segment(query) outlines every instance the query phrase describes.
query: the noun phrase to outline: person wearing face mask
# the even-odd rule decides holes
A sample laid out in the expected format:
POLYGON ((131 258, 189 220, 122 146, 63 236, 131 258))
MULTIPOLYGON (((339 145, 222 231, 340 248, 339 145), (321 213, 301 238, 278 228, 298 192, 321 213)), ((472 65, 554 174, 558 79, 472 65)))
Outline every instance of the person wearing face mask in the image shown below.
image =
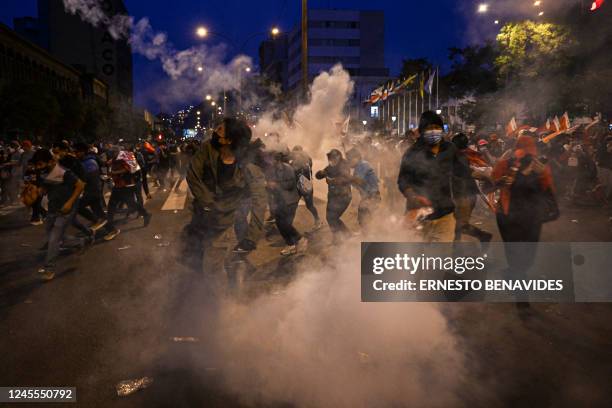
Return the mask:
POLYGON ((434 112, 426 111, 421 116, 419 123, 419 137, 414 145, 405 152, 402 158, 397 184, 400 191, 406 199, 407 213, 411 222, 416 222, 422 234, 423 242, 453 242, 455 234, 455 220, 453 213, 455 208, 452 197, 451 186, 454 166, 457 159, 457 147, 443 138, 443 128, 444 124, 442 118, 434 112))
POLYGON ((254 250, 263 230, 263 220, 267 202, 264 176, 261 168, 250 160, 249 149, 252 136, 251 130, 245 122, 236 118, 226 118, 215 130, 210 141, 204 142, 194 155, 188 169, 186 179, 193 197, 191 222, 184 228, 182 238, 184 247, 182 261, 195 270, 200 272, 205 264, 212 274, 223 268, 222 263, 225 257, 212 243, 234 224, 235 215, 242 202, 250 196, 251 202, 251 217, 246 233, 233 251, 240 253, 250 252, 254 250))
POLYGON ((44 280, 50 280, 54 278, 55 261, 59 254, 61 244, 66 247, 75 246, 83 247, 89 242, 85 239, 80 239, 64 235, 67 229, 76 214, 78 198, 84 189, 85 185, 71 170, 65 168, 58 163, 49 150, 43 149, 36 151, 31 162, 40 173, 42 190, 48 197, 48 211, 45 223, 47 235, 47 252, 44 266, 38 270, 44 280))

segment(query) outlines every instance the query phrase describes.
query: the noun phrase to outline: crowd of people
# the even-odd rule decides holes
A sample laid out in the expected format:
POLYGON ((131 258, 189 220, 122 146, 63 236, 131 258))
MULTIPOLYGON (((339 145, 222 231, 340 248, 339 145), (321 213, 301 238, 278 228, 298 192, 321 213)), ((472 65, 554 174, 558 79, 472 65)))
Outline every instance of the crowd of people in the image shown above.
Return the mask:
POLYGON ((186 168, 198 145, 193 142, 178 143, 161 141, 157 143, 119 144, 101 143, 96 145, 81 143, 71 143, 65 140, 56 142, 49 146, 33 146, 29 140, 11 142, 8 146, 1 146, 0 153, 2 206, 14 205, 20 201, 31 209, 31 224, 35 226, 45 225, 46 241, 40 250, 46 251, 45 263, 37 270, 46 281, 54 278, 56 260, 62 251, 79 251, 95 243, 97 239, 110 241, 120 233, 115 220, 118 213, 124 212, 128 218, 135 213, 142 217, 145 228, 150 223, 151 215, 144 207, 145 197, 150 199, 149 182, 152 175, 158 188, 165 189, 169 178, 184 177, 186 168), (71 226, 78 234, 69 234, 71 226))
MULTIPOLYGON (((207 141, 178 143, 101 144, 93 145, 60 141, 48 148, 34 147, 29 141, 13 142, 0 149, 2 205, 11 204, 19 198, 31 209, 33 226, 45 223, 47 232, 46 261, 40 272, 52 280, 55 261, 62 248, 82 248, 95 242, 97 238, 111 240, 120 233, 115 221, 118 212, 137 213, 147 227, 152 217, 144 205, 144 197, 150 198, 149 185, 152 177, 159 188, 167 190, 168 177, 186 179, 192 198, 192 217, 182 234, 182 260, 200 271, 207 256, 211 262, 223 260, 223 256, 213 256, 215 239, 232 227, 237 237, 234 253, 243 254, 254 251, 263 233, 278 232, 286 245, 280 252, 284 257, 308 252, 310 234, 320 229, 323 224, 314 202, 314 180, 324 180, 328 186, 325 218, 335 244, 369 230, 375 215, 381 211, 403 214, 409 228, 419 234, 423 242, 459 242, 464 235, 474 237, 485 247, 494 235, 471 223, 472 213, 479 202, 494 215, 502 240, 506 242, 538 242, 543 224, 559 217, 558 198, 574 205, 606 205, 612 192, 612 132, 601 126, 584 126, 547 140, 548 132, 526 127, 507 135, 445 132, 443 118, 431 111, 422 113, 418 127, 401 137, 366 136, 357 140, 343 137, 344 152, 334 148, 327 153, 327 165, 320 169, 313 169, 313 160, 300 145, 288 146, 280 140, 291 140, 290 135, 267 134, 265 140, 253 140, 251 128, 239 118, 225 118, 207 141), (313 219, 312 230, 300 232, 294 225, 298 204, 303 199, 313 219), (354 191, 358 197, 357 216, 360 231, 351 231, 342 218, 353 200, 354 191), (78 237, 67 234, 69 226, 79 231, 78 237)), ((522 254, 522 262, 528 262, 531 254, 522 254)))

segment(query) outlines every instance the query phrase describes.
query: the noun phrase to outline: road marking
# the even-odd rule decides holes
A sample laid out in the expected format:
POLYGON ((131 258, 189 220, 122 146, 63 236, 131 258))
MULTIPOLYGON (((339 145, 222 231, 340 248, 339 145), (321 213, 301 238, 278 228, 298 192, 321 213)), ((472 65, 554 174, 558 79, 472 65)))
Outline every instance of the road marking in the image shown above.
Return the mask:
POLYGON ((185 179, 181 180, 179 179, 172 187, 171 191, 161 210, 163 211, 184 210, 188 193, 187 183, 185 179))
POLYGON ((25 206, 21 203, 17 203, 19 204, 14 204, 4 207, 3 206, 0 210, 0 216, 3 216, 8 215, 24 207, 25 206))

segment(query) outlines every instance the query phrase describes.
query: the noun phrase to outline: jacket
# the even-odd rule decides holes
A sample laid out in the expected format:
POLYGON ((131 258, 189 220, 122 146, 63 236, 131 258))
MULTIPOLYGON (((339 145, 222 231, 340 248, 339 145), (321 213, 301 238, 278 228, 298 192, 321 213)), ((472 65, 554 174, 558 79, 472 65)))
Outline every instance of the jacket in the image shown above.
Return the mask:
POLYGON ((271 166, 267 173, 267 179, 276 183, 276 188, 270 190, 277 205, 292 205, 298 203, 300 199, 300 196, 297 189, 297 179, 295 170, 291 165, 282 162, 271 166))
POLYGON ((237 164, 232 178, 221 188, 218 182, 218 171, 220 159, 220 153, 212 146, 211 141, 206 141, 194 155, 189 167, 186 178, 188 185, 193 196, 193 211, 199 214, 206 213, 210 220, 220 227, 230 228, 234 221, 234 215, 243 199, 247 197, 251 197, 251 217, 246 238, 254 242, 258 240, 263 230, 263 223, 264 215, 267 204, 264 176, 262 170, 248 159, 240 160, 237 164))

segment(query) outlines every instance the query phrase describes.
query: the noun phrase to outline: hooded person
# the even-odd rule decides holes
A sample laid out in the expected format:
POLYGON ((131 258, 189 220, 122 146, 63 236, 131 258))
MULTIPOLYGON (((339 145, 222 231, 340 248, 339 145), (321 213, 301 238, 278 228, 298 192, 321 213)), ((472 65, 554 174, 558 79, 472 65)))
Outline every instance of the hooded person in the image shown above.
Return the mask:
POLYGON ((379 189, 379 180, 373 168, 367 161, 363 160, 362 156, 358 149, 352 148, 346 154, 348 163, 353 170, 353 183, 357 188, 360 194, 360 202, 358 208, 358 222, 362 229, 367 229, 370 223, 372 216, 377 210, 381 201, 381 197, 379 189))
POLYGON ((213 270, 220 266, 219 261, 224 261, 224 256, 216 252, 212 243, 234 224, 235 214, 244 200, 249 197, 251 201, 251 218, 245 235, 234 249, 238 252, 249 252, 255 249, 263 229, 263 219, 267 203, 264 176, 261 168, 254 163, 249 154, 249 149, 252 131, 244 121, 234 118, 225 118, 215 130, 210 141, 203 143, 192 159, 186 177, 188 185, 193 196, 191 221, 183 231, 183 262, 196 270, 202 271, 204 257, 208 258, 205 264, 213 270))
POLYGON ((343 157, 341 152, 336 149, 332 149, 327 155, 329 165, 324 169, 317 172, 316 179, 325 179, 328 185, 328 200, 326 210, 326 219, 331 230, 335 241, 339 240, 339 235, 343 235, 347 236, 351 234, 348 228, 341 219, 341 217, 349 206, 352 199, 351 185, 352 181, 351 170, 349 164, 343 157))
POLYGON ((454 168, 457 157, 457 149, 454 144, 444 140, 444 124, 442 118, 433 111, 425 111, 421 116, 419 123, 419 137, 413 146, 406 151, 402 158, 397 183, 400 191, 406 199, 406 207, 409 221, 420 224, 423 242, 453 242, 455 235, 455 219, 453 214, 455 207, 452 197, 451 187, 454 168))
MULTIPOLYGON (((497 223, 502 238, 505 243, 527 242, 532 243, 539 241, 543 223, 554 220, 560 215, 554 194, 553 182, 550 167, 540 162, 537 158, 537 148, 535 139, 527 135, 518 136, 514 150, 508 157, 498 162, 492 172, 492 179, 500 189, 500 199, 497 206, 497 223)), ((535 257, 537 247, 533 245, 518 245, 506 244, 506 255, 508 267, 507 273, 509 279, 521 279, 526 277, 526 272, 532 264, 535 257)), ((526 302, 519 302, 518 307, 528 306, 526 302)), ((518 300, 525 300, 520 295, 518 300)))

